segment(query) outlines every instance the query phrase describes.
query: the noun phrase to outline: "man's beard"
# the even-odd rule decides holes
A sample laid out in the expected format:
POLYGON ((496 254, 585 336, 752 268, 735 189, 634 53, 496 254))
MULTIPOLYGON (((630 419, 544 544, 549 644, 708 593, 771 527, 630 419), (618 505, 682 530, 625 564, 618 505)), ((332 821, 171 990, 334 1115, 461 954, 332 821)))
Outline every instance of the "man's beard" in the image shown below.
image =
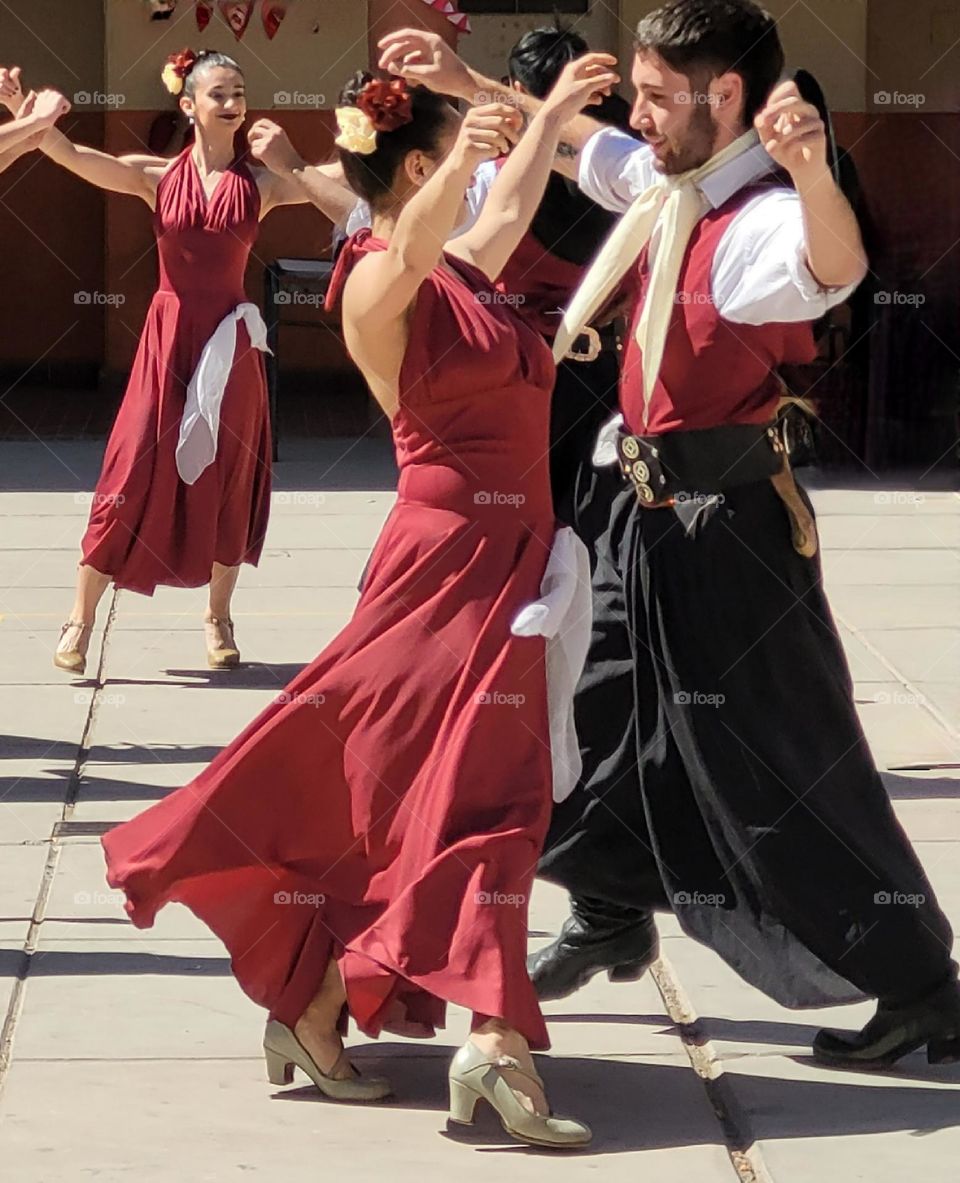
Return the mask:
POLYGON ((709 105, 705 103, 698 103, 694 108, 688 125, 684 132, 681 144, 677 148, 671 147, 658 163, 659 170, 666 175, 676 175, 699 167, 708 161, 714 154, 718 130, 709 105))

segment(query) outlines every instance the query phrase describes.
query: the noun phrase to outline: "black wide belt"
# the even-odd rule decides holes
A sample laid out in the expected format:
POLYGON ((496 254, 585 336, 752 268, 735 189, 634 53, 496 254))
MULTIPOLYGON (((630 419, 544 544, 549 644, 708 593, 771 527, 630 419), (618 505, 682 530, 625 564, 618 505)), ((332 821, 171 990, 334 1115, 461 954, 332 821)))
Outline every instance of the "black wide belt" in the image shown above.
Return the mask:
POLYGON ((648 508, 657 508, 722 493, 724 489, 767 479, 781 471, 784 465, 784 447, 776 425, 730 424, 708 429, 670 432, 661 435, 639 436, 621 432, 615 441, 622 474, 633 484, 640 504, 648 508))

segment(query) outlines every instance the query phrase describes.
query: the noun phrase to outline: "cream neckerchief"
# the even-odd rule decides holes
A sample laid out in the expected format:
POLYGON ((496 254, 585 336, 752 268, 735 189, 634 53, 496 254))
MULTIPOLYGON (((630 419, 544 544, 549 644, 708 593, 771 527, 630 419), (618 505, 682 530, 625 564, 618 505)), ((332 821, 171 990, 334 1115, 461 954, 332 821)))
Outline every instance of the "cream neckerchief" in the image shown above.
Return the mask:
POLYGON ((636 336, 642 352, 644 413, 644 426, 649 402, 660 368, 666 337, 672 315, 677 284, 686 248, 703 211, 697 183, 760 142, 757 131, 751 129, 695 170, 673 176, 660 176, 651 187, 639 194, 611 232, 573 296, 563 318, 552 348, 555 361, 560 361, 597 310, 601 308, 648 241, 659 221, 661 232, 636 336))

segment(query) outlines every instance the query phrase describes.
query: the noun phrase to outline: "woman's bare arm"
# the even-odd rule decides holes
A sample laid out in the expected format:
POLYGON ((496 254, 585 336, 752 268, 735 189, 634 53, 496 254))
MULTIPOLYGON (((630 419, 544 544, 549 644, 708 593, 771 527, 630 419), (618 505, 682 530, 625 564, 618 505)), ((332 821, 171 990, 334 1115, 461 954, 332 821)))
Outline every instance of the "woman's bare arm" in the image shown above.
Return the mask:
POLYGON ((347 185, 339 162, 308 166, 292 146, 284 130, 273 121, 262 119, 255 123, 248 134, 252 156, 265 166, 266 171, 259 178, 262 194, 261 218, 271 209, 282 205, 312 203, 335 224, 343 223, 357 202, 357 198, 347 185))
POLYGON ((578 110, 614 85, 618 78, 607 66, 608 54, 588 54, 566 65, 546 99, 530 122, 526 133, 512 151, 493 185, 476 223, 448 245, 448 252, 475 264, 492 280, 499 275, 526 232, 539 205, 555 161, 555 155, 560 136, 578 110))

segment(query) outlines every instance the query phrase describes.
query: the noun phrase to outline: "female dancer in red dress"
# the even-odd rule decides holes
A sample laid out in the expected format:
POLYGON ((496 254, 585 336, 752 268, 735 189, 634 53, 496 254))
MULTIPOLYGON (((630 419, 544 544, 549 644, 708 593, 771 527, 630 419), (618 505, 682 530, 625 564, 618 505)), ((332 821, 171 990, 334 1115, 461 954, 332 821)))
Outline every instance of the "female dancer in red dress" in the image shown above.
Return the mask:
POLYGON ((110 884, 125 891, 130 918, 144 928, 169 900, 186 904, 225 942, 240 986, 270 1013, 264 1043, 271 1082, 289 1083, 297 1064, 327 1096, 371 1101, 387 1094, 387 1082, 358 1076, 344 1054, 339 1031, 343 1006, 365 1034, 433 1035, 449 1001, 474 1011, 473 1032, 450 1068, 451 1118, 468 1123, 481 1095, 496 1107, 508 1132, 526 1142, 554 1146, 582 1146, 591 1136, 582 1123, 550 1116, 529 1049, 549 1046, 545 1026, 525 965, 527 903, 549 812, 552 763, 544 636, 518 625, 546 608, 557 546, 546 453, 553 364, 541 337, 496 296, 492 283, 524 232, 544 190, 563 122, 616 79, 591 56, 572 63, 504 167, 475 226, 444 249, 478 162, 497 156, 519 124, 514 107, 476 107, 463 119, 437 95, 359 76, 338 111, 346 177, 374 211, 373 234, 362 230, 345 244, 330 294, 342 304, 347 345, 392 423, 400 474, 398 500, 375 547, 358 607, 342 633, 195 781, 104 836, 110 884))
MULTIPOLYGON (((267 527, 271 480, 271 451, 264 370, 260 351, 266 348, 265 327, 256 306, 247 300, 242 279, 261 219, 275 206, 308 200, 298 184, 246 163, 240 130, 246 114, 243 76, 235 62, 221 53, 184 51, 168 61, 164 80, 196 127, 196 141, 172 160, 146 155, 113 156, 74 144, 54 128, 40 146, 50 158, 102 189, 139 196, 153 209, 160 261, 160 284, 148 312, 127 389, 108 444, 84 539, 74 606, 62 631, 53 664, 82 675, 97 606, 109 584, 150 595, 158 585, 211 586, 205 622, 209 665, 223 669, 239 663, 231 617, 231 601, 241 562, 258 563, 267 527)), ((6 73, 4 100, 11 109, 22 99, 16 73, 6 73)), ((339 213, 350 208, 354 199, 345 188, 331 186, 341 196, 339 213)))

